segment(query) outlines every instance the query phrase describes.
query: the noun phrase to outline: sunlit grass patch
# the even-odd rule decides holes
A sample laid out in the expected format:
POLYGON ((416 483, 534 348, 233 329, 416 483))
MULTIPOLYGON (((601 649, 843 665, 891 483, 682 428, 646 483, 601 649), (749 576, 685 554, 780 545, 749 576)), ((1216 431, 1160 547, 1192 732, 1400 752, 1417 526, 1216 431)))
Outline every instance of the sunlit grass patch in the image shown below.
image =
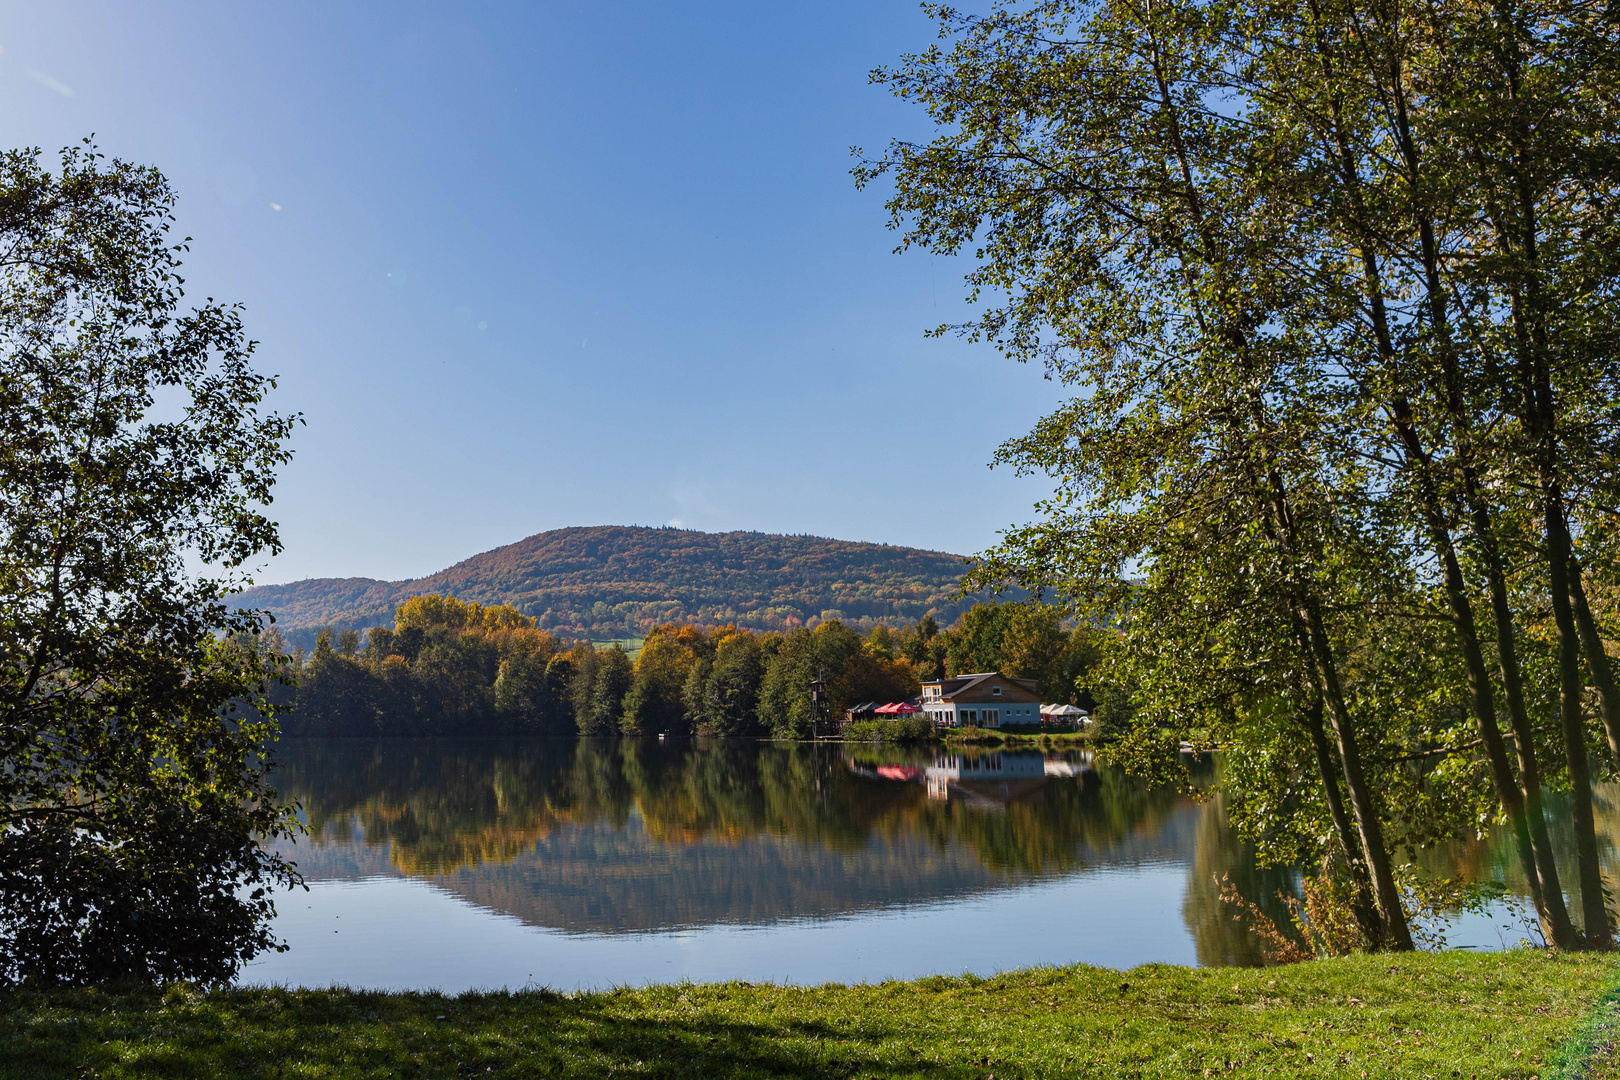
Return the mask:
POLYGON ((682 984, 575 994, 535 991, 448 995, 293 989, 15 992, 0 998, 0 1077, 697 1077, 1203 1077, 1545 1077, 1562 1062, 1561 1053, 1620 971, 1614 959, 1521 951, 1352 957, 1272 969, 1192 969, 1155 964, 1127 971, 1082 967, 1023 970, 988 978, 942 977, 867 985, 682 984))

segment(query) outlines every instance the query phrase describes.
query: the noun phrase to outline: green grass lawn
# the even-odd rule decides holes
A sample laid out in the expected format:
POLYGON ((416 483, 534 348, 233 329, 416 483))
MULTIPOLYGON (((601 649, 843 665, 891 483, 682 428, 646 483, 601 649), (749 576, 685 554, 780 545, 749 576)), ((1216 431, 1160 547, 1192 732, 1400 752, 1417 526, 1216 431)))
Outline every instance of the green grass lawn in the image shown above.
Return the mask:
POLYGON ((942 1077, 1396 1077, 1405 1078, 1605 1076, 1608 1027, 1596 1007, 1620 974, 1616 960, 1521 951, 1353 957, 1258 971, 1147 966, 1124 972, 1086 967, 1016 971, 992 979, 938 978, 860 986, 678 985, 597 993, 400 994, 301 990, 16 992, 0 996, 0 1076, 9 1078, 168 1077, 942 1077), (1565 1046, 1599 1056, 1598 1069, 1554 1067, 1565 1046))
POLYGON ((1093 743, 1093 736, 1085 732, 1045 732, 1035 729, 999 729, 967 727, 958 729, 947 729, 942 737, 948 745, 993 746, 1009 748, 1046 749, 1085 748, 1093 743))

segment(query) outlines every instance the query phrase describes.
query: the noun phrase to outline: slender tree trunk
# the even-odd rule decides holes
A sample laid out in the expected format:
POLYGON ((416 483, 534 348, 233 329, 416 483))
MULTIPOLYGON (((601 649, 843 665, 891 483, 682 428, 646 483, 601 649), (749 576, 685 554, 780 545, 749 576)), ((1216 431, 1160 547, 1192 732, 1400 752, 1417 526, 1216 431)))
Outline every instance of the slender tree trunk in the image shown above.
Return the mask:
POLYGON ((1583 684, 1580 675, 1580 644, 1570 597, 1571 583, 1569 579, 1570 543, 1564 519, 1561 493, 1556 482, 1548 483, 1545 508, 1551 600, 1558 634, 1560 713, 1571 792, 1571 815, 1576 841, 1583 917, 1588 945, 1601 950, 1612 946, 1612 931, 1605 902, 1595 830, 1591 785, 1582 703, 1583 684))
MULTIPOLYGON (((1520 420, 1533 446, 1544 528, 1548 591, 1557 633, 1559 714, 1571 799, 1571 823, 1575 838, 1583 921, 1588 946, 1605 951, 1612 946, 1612 931, 1604 899, 1592 801, 1590 770, 1582 705, 1581 644, 1571 600, 1571 544, 1563 509, 1563 494, 1557 471, 1556 413, 1545 358, 1545 329, 1536 313, 1540 307, 1535 275, 1530 273, 1529 300, 1515 292, 1512 307, 1523 410, 1520 420)), ((1520 207, 1525 216, 1524 251, 1533 268, 1535 260, 1534 219, 1528 207, 1520 207)))
POLYGON ((1497 52, 1507 101, 1496 107, 1509 122, 1502 127, 1510 152, 1504 172, 1503 200, 1488 199, 1487 211, 1496 232, 1501 256, 1514 262, 1504 267, 1502 283, 1509 302, 1520 404, 1519 422, 1530 447, 1544 524, 1548 586, 1558 638, 1559 711, 1571 792, 1571 821, 1575 835, 1582 910, 1588 946, 1602 950, 1612 947, 1612 931, 1604 901, 1593 816, 1590 774, 1581 704, 1580 639, 1571 602, 1571 543, 1567 527, 1559 465, 1558 414, 1550 379, 1547 310, 1539 252, 1538 191, 1535 180, 1534 119, 1522 100, 1524 64, 1516 14, 1505 10, 1499 24, 1504 34, 1497 52))
MULTIPOLYGON (((1456 457, 1475 541, 1486 571, 1498 649, 1498 661, 1523 784, 1521 792, 1501 751, 1494 715, 1494 696, 1479 689, 1490 690, 1472 614, 1449 536, 1436 542, 1446 562, 1448 592, 1460 623, 1475 701, 1474 709, 1499 797, 1511 821, 1545 938, 1566 949, 1579 944, 1564 901, 1543 811, 1541 789, 1514 630, 1515 624, 1490 509, 1478 482, 1472 419, 1467 407, 1450 324, 1450 294, 1443 284, 1435 227, 1425 199, 1422 159, 1410 125, 1402 54, 1393 50, 1388 58, 1389 72, 1388 92, 1395 135, 1407 170, 1434 339, 1434 353, 1441 369, 1441 397, 1453 427, 1456 457)), ((1425 505, 1432 522, 1445 523, 1436 510, 1434 492, 1426 476, 1425 505)))
MULTIPOLYGON (((1445 589, 1470 689, 1471 706, 1499 801, 1509 819, 1545 938, 1565 949, 1575 948, 1578 943, 1564 903, 1540 806, 1532 744, 1522 735, 1515 736, 1521 768, 1526 774, 1528 788, 1537 792, 1534 821, 1528 813, 1528 800, 1514 776, 1497 720, 1494 690, 1480 643, 1476 618, 1446 520, 1440 511, 1427 457, 1410 418, 1408 403, 1399 399, 1390 407, 1408 459, 1417 475, 1419 499, 1434 551, 1442 566, 1445 589)), ((1505 591, 1496 609, 1498 627, 1506 626, 1511 647, 1511 619, 1504 623, 1505 591)), ((1510 651, 1506 658, 1516 672, 1516 659, 1510 651)))
MULTIPOLYGON (((1545 938, 1565 950, 1580 944, 1565 904, 1541 802, 1539 777, 1512 632, 1512 619, 1499 559, 1487 558, 1500 659, 1515 735, 1516 753, 1524 780, 1523 791, 1516 781, 1497 722, 1494 690, 1481 646, 1476 618, 1446 521, 1440 513, 1425 454, 1408 419, 1405 402, 1397 402, 1397 428, 1418 473, 1420 498, 1434 549, 1442 565, 1446 592, 1470 688, 1471 704, 1496 793, 1511 826, 1545 938)), ((1474 525, 1482 546, 1495 556, 1487 511, 1473 491, 1474 525)))
POLYGON ((1306 625, 1315 673, 1334 728, 1339 754, 1363 852, 1386 929, 1383 944, 1397 951, 1411 951, 1414 947, 1383 835, 1377 806, 1365 777, 1352 719, 1343 696, 1330 644, 1315 603, 1306 603, 1300 614, 1306 625))
POLYGON ((1598 692, 1611 760, 1615 769, 1620 771, 1620 697, 1617 693, 1612 665, 1597 628, 1586 597, 1580 563, 1572 556, 1568 563, 1571 601, 1585 656, 1598 692))
POLYGON ((1358 845, 1356 832, 1345 807, 1339 785, 1339 768, 1324 728, 1323 708, 1320 696, 1314 693, 1303 714, 1304 723, 1310 735, 1326 801, 1339 843, 1341 857, 1349 868, 1356 884, 1356 895, 1353 905, 1355 918, 1368 942, 1375 945, 1384 939, 1385 928, 1374 899, 1365 861, 1357 853, 1358 845))
POLYGON ((1524 792, 1524 811, 1535 853, 1536 871, 1539 877, 1545 937, 1561 948, 1570 949, 1578 946, 1566 906, 1545 818, 1539 767, 1535 756, 1534 735, 1525 698, 1505 575, 1488 512, 1469 477, 1469 492, 1476 536, 1487 571, 1498 646, 1498 657, 1524 792))
MULTIPOLYGON (((1413 944, 1383 836, 1376 802, 1367 783, 1350 714, 1341 689, 1331 643, 1324 628, 1316 599, 1295 584, 1300 569, 1299 544, 1294 516, 1281 475, 1274 469, 1268 469, 1260 496, 1260 520, 1287 567, 1289 617, 1317 698, 1327 704, 1354 816, 1362 861, 1370 875, 1383 934, 1374 940, 1377 947, 1411 952, 1413 944)), ((1330 800, 1338 798, 1331 767, 1326 769, 1325 781, 1332 790, 1330 800)), ((1263 402, 1253 401, 1257 424, 1263 428, 1263 402)))
MULTIPOLYGON (((1274 469, 1267 472, 1263 488, 1255 483, 1260 498, 1259 517, 1265 532, 1287 566, 1287 612, 1315 698, 1313 742, 1334 822, 1347 849, 1359 846, 1362 858, 1350 858, 1353 867, 1359 862, 1370 875, 1380 933, 1371 939, 1376 947, 1410 951, 1413 944, 1383 836, 1376 802, 1366 781, 1353 725, 1343 696, 1331 647, 1316 600, 1295 584, 1300 564, 1294 517, 1281 476, 1274 469), (1338 754, 1355 821, 1355 841, 1339 798, 1335 773, 1321 722, 1322 702, 1326 702, 1331 713, 1338 754)), ((1364 928, 1375 924, 1370 917, 1362 923, 1364 928)))
POLYGON ((1511 307, 1523 410, 1520 420, 1533 448, 1544 526, 1548 589, 1558 640, 1559 714, 1571 795, 1571 822, 1575 837, 1583 920, 1588 947, 1607 951, 1612 945, 1612 931, 1604 897, 1593 810, 1590 771, 1582 704, 1581 645, 1572 603, 1572 546, 1564 514, 1564 498, 1558 472, 1557 414, 1547 362, 1548 343, 1540 289, 1535 208, 1524 177, 1524 162, 1519 160, 1518 244, 1526 265, 1523 291, 1513 290, 1511 307))
POLYGON ((1521 862, 1546 939, 1567 950, 1578 946, 1578 941, 1563 900, 1539 798, 1539 781, 1536 775, 1533 744, 1516 735, 1515 741, 1522 771, 1533 781, 1537 796, 1532 820, 1527 799, 1515 778, 1496 719, 1494 695, 1479 642, 1471 604, 1462 589, 1462 576, 1453 553, 1446 551, 1447 584, 1459 625, 1459 634, 1473 698, 1473 709, 1497 794, 1512 827, 1521 862))

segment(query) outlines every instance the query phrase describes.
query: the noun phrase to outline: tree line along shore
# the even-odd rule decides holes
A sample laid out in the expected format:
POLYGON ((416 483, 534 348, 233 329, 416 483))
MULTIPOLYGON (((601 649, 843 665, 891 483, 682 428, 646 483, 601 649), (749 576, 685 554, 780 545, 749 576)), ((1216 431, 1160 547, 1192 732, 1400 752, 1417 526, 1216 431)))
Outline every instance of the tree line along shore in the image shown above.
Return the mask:
MULTIPOLYGON (((584 734, 809 737, 817 725, 811 683, 822 679, 826 696, 820 725, 861 701, 902 701, 919 694, 921 680, 987 670, 1036 681, 1044 701, 1094 705, 1104 726, 1122 720, 1123 695, 1082 688, 1100 652, 1095 630, 1064 628, 1055 610, 1036 605, 979 603, 946 628, 929 616, 898 630, 881 625, 862 632, 836 619, 782 633, 735 627, 657 626, 649 632, 634 657, 621 646, 560 639, 514 609, 426 594, 399 604, 392 627, 321 632, 312 649, 287 648, 274 626, 249 644, 264 655, 285 657, 268 697, 281 708, 281 733, 296 736, 584 734)), ((926 723, 887 724, 900 734, 923 735, 926 723)))

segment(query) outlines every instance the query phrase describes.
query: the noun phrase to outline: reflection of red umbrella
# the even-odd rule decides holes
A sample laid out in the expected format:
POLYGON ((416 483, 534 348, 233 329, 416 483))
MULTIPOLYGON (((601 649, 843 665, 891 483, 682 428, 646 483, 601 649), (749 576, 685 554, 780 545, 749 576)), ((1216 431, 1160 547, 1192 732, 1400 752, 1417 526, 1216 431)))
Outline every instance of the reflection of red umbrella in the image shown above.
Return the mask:
POLYGON ((911 767, 887 765, 878 767, 876 771, 878 775, 887 779, 907 782, 916 780, 922 773, 919 769, 911 767))

